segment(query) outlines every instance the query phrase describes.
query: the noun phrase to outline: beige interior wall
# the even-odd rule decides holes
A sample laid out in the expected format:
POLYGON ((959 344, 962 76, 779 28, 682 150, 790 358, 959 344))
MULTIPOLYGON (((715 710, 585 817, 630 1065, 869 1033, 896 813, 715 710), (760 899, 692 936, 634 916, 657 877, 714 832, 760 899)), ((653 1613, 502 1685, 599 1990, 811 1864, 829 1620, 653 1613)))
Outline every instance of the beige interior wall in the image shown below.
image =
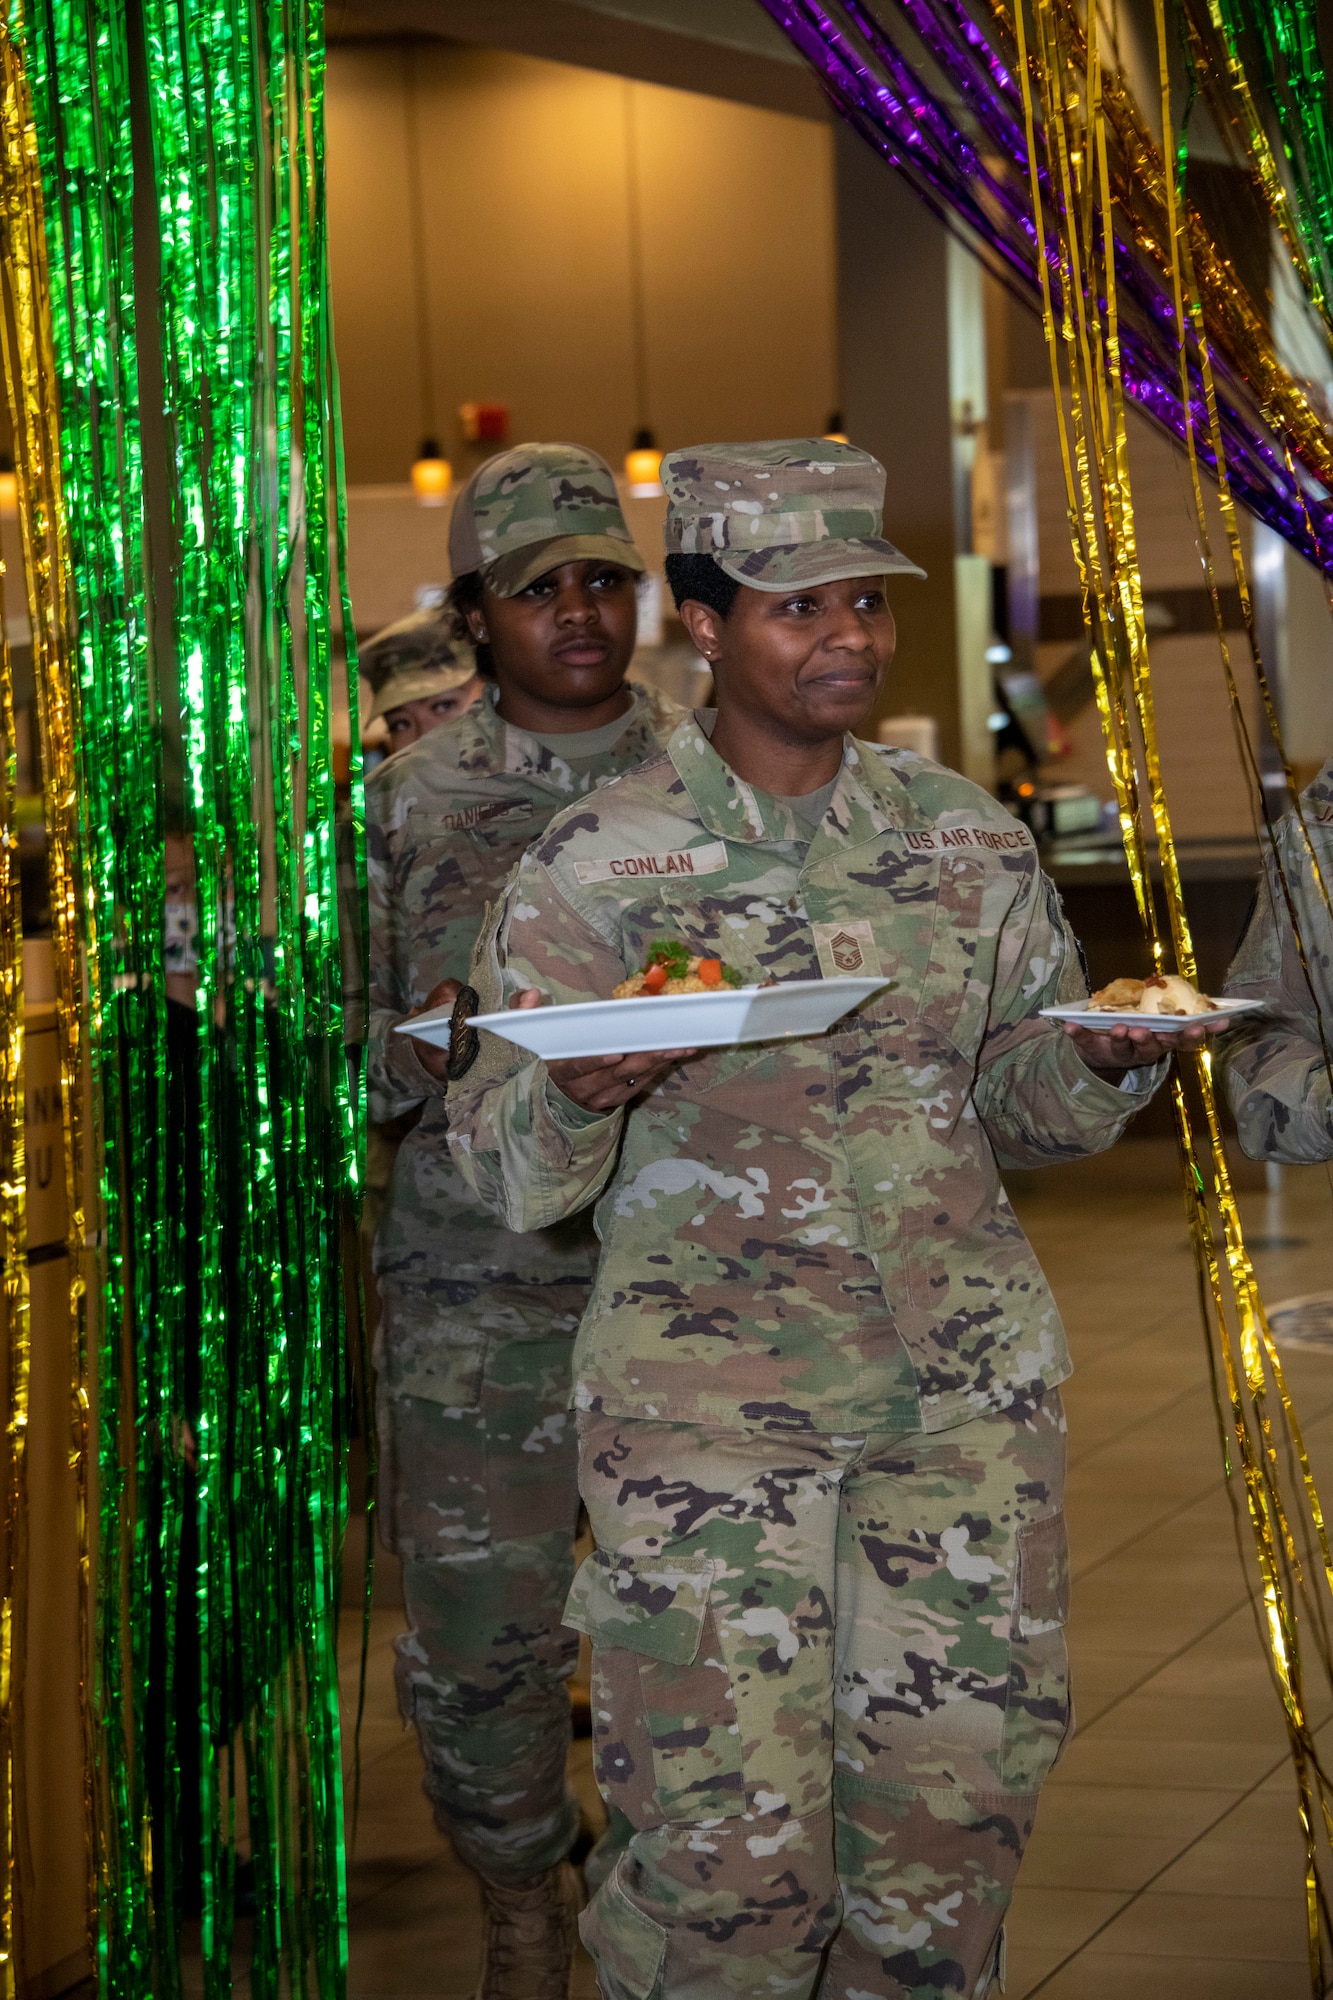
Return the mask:
POLYGON ((818 122, 501 52, 421 42, 346 46, 330 51, 327 112, 330 258, 350 483, 402 482, 427 424, 418 356, 409 191, 409 90, 419 136, 425 285, 436 429, 460 473, 475 462, 458 441, 455 412, 462 401, 501 401, 511 408, 510 439, 569 436, 618 461, 638 423, 651 423, 664 447, 720 437, 795 435, 821 431, 836 397, 831 132, 818 122), (641 226, 647 409, 635 392, 628 158, 633 151, 641 226))

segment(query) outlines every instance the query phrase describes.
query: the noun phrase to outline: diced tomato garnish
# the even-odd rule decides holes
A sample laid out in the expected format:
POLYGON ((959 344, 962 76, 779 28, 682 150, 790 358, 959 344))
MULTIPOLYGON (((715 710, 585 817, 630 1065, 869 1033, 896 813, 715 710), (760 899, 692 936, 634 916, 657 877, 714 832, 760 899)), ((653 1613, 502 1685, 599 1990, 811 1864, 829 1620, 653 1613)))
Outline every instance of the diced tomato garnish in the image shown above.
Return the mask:
POLYGON ((722 982, 722 967, 721 962, 715 959, 701 959, 698 966, 698 976, 702 983, 708 986, 719 986, 722 982))
POLYGON ((654 963, 647 971, 644 977, 644 991, 650 993, 659 993, 665 988, 669 976, 667 967, 660 963, 654 963))

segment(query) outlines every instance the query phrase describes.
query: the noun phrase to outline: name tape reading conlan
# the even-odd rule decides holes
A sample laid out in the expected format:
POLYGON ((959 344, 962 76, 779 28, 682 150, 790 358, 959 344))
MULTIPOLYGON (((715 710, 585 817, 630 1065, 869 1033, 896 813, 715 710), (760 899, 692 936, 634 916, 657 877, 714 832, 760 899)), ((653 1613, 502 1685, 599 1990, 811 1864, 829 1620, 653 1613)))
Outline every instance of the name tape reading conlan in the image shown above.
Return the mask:
POLYGON ((906 830, 900 835, 910 853, 940 853, 969 848, 990 851, 1017 851, 1031 848, 1031 838, 1025 830, 1018 828, 1011 830, 974 825, 922 830, 906 830))
POLYGON ((634 854, 604 859, 579 861, 575 865, 576 878, 582 884, 643 877, 687 877, 712 874, 726 870, 728 856, 725 842, 718 841, 695 848, 664 854, 634 854))

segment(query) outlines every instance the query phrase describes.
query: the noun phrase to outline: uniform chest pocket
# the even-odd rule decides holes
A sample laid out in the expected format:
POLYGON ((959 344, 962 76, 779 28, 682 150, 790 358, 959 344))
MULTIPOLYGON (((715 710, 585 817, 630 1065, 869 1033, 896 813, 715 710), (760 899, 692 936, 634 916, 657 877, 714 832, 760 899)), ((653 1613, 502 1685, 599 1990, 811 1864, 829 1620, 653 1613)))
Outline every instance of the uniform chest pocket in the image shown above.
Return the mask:
POLYGON ((898 1063, 920 1019, 936 912, 938 857, 892 851, 869 855, 845 870, 821 869, 806 891, 812 944, 821 977, 882 977, 887 984, 830 1029, 829 1046, 844 1074, 854 1074, 869 1058, 889 1052, 898 1063))
MULTIPOLYGON (((718 958, 737 972, 744 984, 818 978, 820 971, 799 895, 740 889, 710 895, 664 892, 624 926, 630 956, 659 940, 679 940, 693 955, 718 958)), ((701 1052, 682 1072, 692 1095, 713 1090, 756 1067, 772 1054, 772 1044, 751 1043, 701 1052)))
POLYGON ((527 805, 505 806, 501 811, 478 818, 465 829, 466 837, 477 856, 488 858, 503 853, 507 868, 542 830, 546 815, 534 815, 527 805))
POLYGON ((988 881, 995 865, 977 854, 942 855, 938 862, 934 917, 928 954, 920 989, 920 1012, 922 1020, 948 1037, 962 1055, 975 1056, 985 1030, 990 996, 990 967, 994 956, 984 933, 988 881))
POLYGON ((799 891, 785 895, 742 888, 690 895, 665 890, 642 915, 644 949, 659 938, 682 941, 695 955, 716 957, 735 968, 745 984, 820 976, 799 891))

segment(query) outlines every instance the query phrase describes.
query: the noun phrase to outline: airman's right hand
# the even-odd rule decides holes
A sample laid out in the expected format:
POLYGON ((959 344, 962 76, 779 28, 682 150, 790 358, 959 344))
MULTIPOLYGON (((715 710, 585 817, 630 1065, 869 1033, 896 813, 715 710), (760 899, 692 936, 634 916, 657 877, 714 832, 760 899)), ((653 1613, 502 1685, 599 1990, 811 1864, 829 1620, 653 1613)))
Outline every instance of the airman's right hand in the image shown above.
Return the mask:
MULTIPOLYGON (((411 1039, 414 1051, 423 1069, 434 1078, 441 1081, 446 1080, 450 1055, 450 1050, 414 1036, 411 1039)), ((453 1004, 461 990, 461 981, 450 978, 440 982, 430 991, 421 1007, 411 1010, 406 1019, 411 1019, 453 1004)))
MULTIPOLYGON (((604 1114, 623 1107, 640 1097, 648 1095, 673 1068, 696 1053, 695 1049, 685 1048, 621 1056, 612 1054, 568 1059, 547 1063, 548 1075, 565 1096, 585 1110, 604 1114)), ((512 1007, 529 1008, 541 1005, 544 997, 539 989, 525 989, 510 1002, 512 1007)))

